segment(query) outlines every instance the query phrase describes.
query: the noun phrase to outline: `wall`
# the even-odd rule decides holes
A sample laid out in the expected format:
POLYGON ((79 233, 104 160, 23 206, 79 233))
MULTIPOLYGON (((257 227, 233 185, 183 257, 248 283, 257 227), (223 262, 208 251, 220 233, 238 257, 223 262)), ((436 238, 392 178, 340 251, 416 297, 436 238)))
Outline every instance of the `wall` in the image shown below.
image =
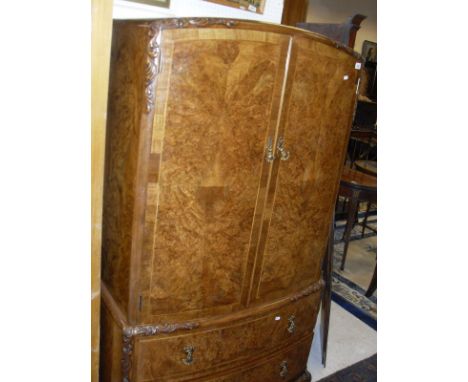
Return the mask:
POLYGON ((121 0, 114 0, 113 19, 134 18, 150 18, 173 17, 201 16, 204 17, 220 17, 248 19, 278 23, 282 22, 281 21, 283 6, 283 0, 267 0, 263 14, 259 14, 204 1, 200 0, 171 0, 170 9, 142 4, 121 0))
POLYGON ((341 23, 346 21, 352 15, 358 13, 368 16, 361 24, 361 28, 357 33, 355 45, 355 50, 361 52, 363 40, 367 40, 377 42, 377 0, 309 0, 309 6, 307 16, 307 22, 322 23, 341 23))

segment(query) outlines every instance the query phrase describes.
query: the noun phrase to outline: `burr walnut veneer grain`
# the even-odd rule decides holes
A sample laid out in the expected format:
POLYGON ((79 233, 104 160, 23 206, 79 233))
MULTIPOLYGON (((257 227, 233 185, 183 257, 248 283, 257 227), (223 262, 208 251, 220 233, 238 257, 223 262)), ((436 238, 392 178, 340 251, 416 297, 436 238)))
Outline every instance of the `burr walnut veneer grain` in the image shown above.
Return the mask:
POLYGON ((361 58, 347 48, 318 35, 293 28, 240 20, 187 19, 115 20, 109 93, 103 238, 103 356, 101 361, 103 381, 310 381, 306 367, 321 291, 320 268, 354 109, 359 72, 354 66, 361 58))

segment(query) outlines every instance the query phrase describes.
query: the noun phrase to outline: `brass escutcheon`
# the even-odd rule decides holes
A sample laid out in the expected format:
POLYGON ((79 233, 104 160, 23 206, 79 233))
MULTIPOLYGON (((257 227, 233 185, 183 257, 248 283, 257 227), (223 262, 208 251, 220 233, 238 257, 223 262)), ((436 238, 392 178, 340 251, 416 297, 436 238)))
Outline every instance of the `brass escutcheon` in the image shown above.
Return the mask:
POLYGON ((289 159, 290 153, 285 148, 284 138, 282 137, 281 136, 278 140, 277 147, 277 151, 279 152, 279 156, 280 160, 285 161, 286 161, 289 159))
POLYGON ((285 378, 287 376, 288 372, 288 365, 287 361, 282 361, 280 365, 280 372, 279 374, 281 378, 285 378))
POLYGON ((275 158, 273 152, 273 141, 271 137, 268 137, 266 150, 265 159, 268 163, 272 163, 273 162, 275 158))
POLYGON ((296 328, 295 319, 296 319, 295 315, 291 315, 288 319, 288 326, 287 331, 292 334, 293 333, 295 332, 296 328))
POLYGON ((186 357, 181 361, 186 365, 191 365, 193 362, 193 354, 194 350, 195 350, 193 346, 189 345, 189 346, 184 347, 184 352, 186 353, 186 357))

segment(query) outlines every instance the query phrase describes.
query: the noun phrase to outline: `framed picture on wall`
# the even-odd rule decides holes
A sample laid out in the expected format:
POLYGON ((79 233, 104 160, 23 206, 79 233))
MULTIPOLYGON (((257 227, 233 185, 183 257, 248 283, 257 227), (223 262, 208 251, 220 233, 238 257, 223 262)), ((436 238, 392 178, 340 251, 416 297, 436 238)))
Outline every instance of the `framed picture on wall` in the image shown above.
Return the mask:
POLYGON ((218 4, 235 8, 253 12, 263 14, 265 6, 266 0, 204 0, 206 1, 218 4))
POLYGON ((149 5, 168 8, 170 7, 170 0, 127 0, 129 1, 149 5))
POLYGON ((366 63, 372 62, 373 63, 377 63, 377 43, 366 40, 363 41, 362 51, 362 55, 366 61, 366 63))

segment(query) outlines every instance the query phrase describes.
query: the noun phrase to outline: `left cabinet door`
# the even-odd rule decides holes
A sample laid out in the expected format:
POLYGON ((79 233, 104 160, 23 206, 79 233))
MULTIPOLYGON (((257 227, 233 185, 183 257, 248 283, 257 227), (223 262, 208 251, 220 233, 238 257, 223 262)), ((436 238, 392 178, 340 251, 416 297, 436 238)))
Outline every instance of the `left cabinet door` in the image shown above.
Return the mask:
POLYGON ((200 317, 239 309, 247 292, 258 236, 257 232, 271 165, 265 159, 265 147, 275 132, 289 36, 264 31, 244 30, 240 27, 226 28, 205 26, 201 28, 163 29, 159 35, 161 58, 160 73, 156 75, 154 118, 146 195, 145 224, 140 276, 141 305, 140 322, 163 322, 200 317))

